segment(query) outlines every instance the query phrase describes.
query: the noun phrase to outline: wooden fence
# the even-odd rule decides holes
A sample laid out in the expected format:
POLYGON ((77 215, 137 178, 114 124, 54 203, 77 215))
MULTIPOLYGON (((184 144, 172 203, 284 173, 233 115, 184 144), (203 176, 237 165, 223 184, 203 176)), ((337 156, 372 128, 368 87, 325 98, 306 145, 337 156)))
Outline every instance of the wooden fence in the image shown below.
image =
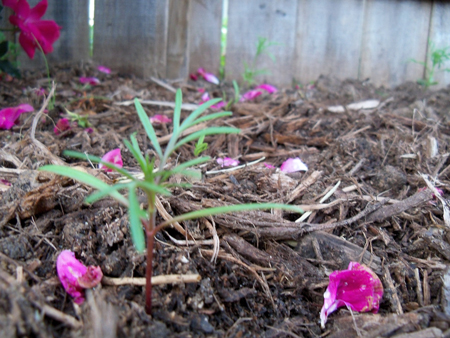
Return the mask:
MULTIPOLYGON (((227 79, 241 79, 244 61, 250 62, 255 55, 257 38, 261 36, 280 44, 270 50, 276 57, 275 63, 265 54, 258 60, 257 67, 269 69, 272 74, 261 77, 261 81, 281 85, 291 85, 294 80, 304 84, 317 79, 320 74, 332 75, 340 79, 350 78, 369 79, 376 85, 394 86, 409 80, 414 81, 425 76, 423 67, 407 60, 428 61, 429 43, 433 42, 437 47, 450 46, 450 3, 438 1, 392 0, 228 0, 228 27, 225 72, 227 79)), ((55 52, 49 56, 50 62, 91 60, 109 67, 116 71, 133 73, 143 77, 156 76, 163 78, 184 78, 201 66, 209 72, 219 73, 220 64, 223 5, 221 0, 95 0, 95 17, 93 45, 93 57, 89 56, 88 0, 49 0, 49 7, 45 18, 54 20, 63 27, 61 37, 55 45, 55 52)), ((43 64, 41 59, 30 61, 22 55, 21 62, 23 68, 34 68, 43 64)), ((450 73, 439 72, 436 77, 441 87, 450 84, 450 73)), ((39 0, 29 0, 34 5, 39 0)))

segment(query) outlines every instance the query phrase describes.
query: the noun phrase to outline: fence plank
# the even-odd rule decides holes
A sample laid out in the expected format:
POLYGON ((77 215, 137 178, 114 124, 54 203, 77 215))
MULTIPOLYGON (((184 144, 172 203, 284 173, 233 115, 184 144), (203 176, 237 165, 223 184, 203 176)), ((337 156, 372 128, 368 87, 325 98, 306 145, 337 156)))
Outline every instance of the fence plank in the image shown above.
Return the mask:
MULTIPOLYGON (((53 44, 54 51, 46 56, 50 65, 63 62, 80 61, 89 59, 89 37, 88 14, 88 0, 80 0, 74 1, 68 0, 48 1, 48 8, 43 18, 49 20, 54 20, 62 28, 60 32, 60 38, 53 44)), ((44 68, 45 66, 41 53, 37 51, 33 60, 30 60, 24 52, 20 54, 19 59, 22 70, 44 68)), ((40 0, 29 0, 30 7, 34 7, 40 0)))
POLYGON ((94 61, 101 63, 118 71, 137 74, 142 77, 155 76, 165 76, 166 68, 167 38, 168 8, 168 0, 135 0, 131 1, 111 0, 96 0, 95 11, 94 36, 94 61))
POLYGON ((169 17, 167 49, 167 56, 166 73, 165 77, 173 79, 187 77, 188 73, 188 25, 190 0, 180 1, 182 2, 171 0, 169 6, 169 17))
POLYGON ((221 47, 221 37, 222 15, 223 8, 222 1, 196 0, 192 0, 190 11, 189 26, 189 73, 195 72, 201 67, 208 71, 218 75, 220 67, 221 47))
POLYGON ((276 58, 275 64, 267 55, 263 55, 257 60, 256 69, 268 69, 272 74, 258 77, 258 83, 270 78, 270 83, 281 85, 291 83, 294 63, 295 35, 298 0, 265 1, 259 0, 229 0, 228 29, 225 68, 226 78, 242 80, 242 74, 244 70, 243 61, 251 63, 256 53, 256 44, 259 36, 281 44, 268 49, 276 58))
MULTIPOLYGON (((434 2, 433 6, 431 23, 430 30, 429 41, 434 44, 436 48, 441 49, 441 48, 450 47, 450 6, 446 3, 438 2, 434 2)), ((450 72, 446 72, 442 70, 437 70, 434 78, 438 83, 438 85, 431 87, 434 89, 443 88, 450 84, 450 72)), ((441 69, 450 68, 450 61, 446 61, 441 69)), ((428 60, 428 63, 431 64, 431 60, 428 60)), ((430 53, 430 47, 427 52, 430 53)))
POLYGON ((359 0, 321 0, 317 1, 301 0, 299 6, 297 25, 296 66, 295 76, 303 84, 314 81, 321 75, 331 75, 339 79, 358 78, 358 69, 361 47, 364 7, 364 2, 359 0))
POLYGON ((396 86, 407 80, 415 81, 423 75, 422 69, 415 64, 407 61, 412 58, 421 61, 425 61, 431 10, 431 3, 427 1, 398 1, 368 0, 366 9, 364 33, 362 49, 360 78, 369 78, 376 85, 396 86))

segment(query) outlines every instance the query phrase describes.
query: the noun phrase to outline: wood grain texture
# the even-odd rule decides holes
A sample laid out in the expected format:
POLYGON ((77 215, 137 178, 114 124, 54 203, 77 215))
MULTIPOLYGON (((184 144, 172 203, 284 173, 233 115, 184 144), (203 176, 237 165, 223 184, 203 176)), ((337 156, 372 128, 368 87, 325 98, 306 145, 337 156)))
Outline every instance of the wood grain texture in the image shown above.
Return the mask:
POLYGON ((370 78, 372 83, 378 86, 383 85, 392 87, 407 81, 414 81, 422 77, 423 71, 415 64, 408 62, 409 59, 424 60, 426 55, 428 34, 432 3, 427 1, 397 1, 371 0, 366 3, 362 46, 360 79, 370 78))
MULTIPOLYGON (((85 61, 89 59, 89 36, 88 13, 88 0, 79 0, 75 1, 67 0, 59 0, 57 1, 49 1, 47 11, 43 18, 47 20, 54 20, 58 25, 62 27, 60 33, 60 37, 53 45, 54 51, 46 56, 50 65, 58 63, 77 61, 85 61)), ((21 53, 19 60, 22 70, 31 69, 45 69, 44 61, 40 51, 36 50, 35 56, 33 60, 29 59, 25 52, 21 53)), ((40 1, 38 0, 29 0, 30 7, 33 7, 40 1)))
POLYGON ((135 0, 131 1, 109 0, 96 0, 94 31, 94 61, 121 72, 133 73, 141 77, 160 76, 164 77, 166 68, 168 7, 168 0, 135 0))
POLYGON ((303 0, 299 2, 296 34, 295 63, 295 77, 303 84, 314 81, 321 75, 331 75, 339 79, 354 78, 358 77, 362 35, 364 7, 364 1, 358 0, 344 0, 340 1, 330 0, 311 1, 303 0))
MULTIPOLYGON (((450 5, 447 3, 438 2, 434 2, 431 17, 431 23, 430 28, 429 41, 434 44, 436 48, 441 49, 450 46, 450 5)), ((437 70, 434 78, 438 83, 437 85, 432 87, 433 89, 442 88, 446 87, 450 82, 450 72, 446 72, 437 70)), ((450 61, 447 61, 442 68, 450 68, 450 61)), ((429 45, 428 53, 430 53, 430 47, 429 45)), ((431 59, 427 61, 431 64, 431 59)))
POLYGON ((218 75, 220 67, 221 45, 222 9, 223 11, 222 1, 200 0, 191 0, 189 24, 189 73, 196 72, 198 68, 202 67, 207 71, 218 75))
POLYGON ((188 31, 189 11, 191 0, 180 1, 172 0, 169 5, 169 14, 168 37, 167 46, 166 75, 165 77, 173 79, 188 77, 188 31))
POLYGON ((260 83, 268 81, 273 84, 280 85, 291 84, 293 73, 295 42, 295 29, 297 22, 297 12, 298 0, 265 1, 261 0, 229 0, 228 28, 225 73, 228 80, 236 79, 242 81, 242 74, 244 70, 243 62, 251 63, 256 53, 256 45, 259 37, 263 37, 280 44, 268 49, 276 58, 275 64, 268 55, 262 55, 256 64, 256 69, 267 69, 272 74, 268 75, 262 75, 257 78, 260 83))

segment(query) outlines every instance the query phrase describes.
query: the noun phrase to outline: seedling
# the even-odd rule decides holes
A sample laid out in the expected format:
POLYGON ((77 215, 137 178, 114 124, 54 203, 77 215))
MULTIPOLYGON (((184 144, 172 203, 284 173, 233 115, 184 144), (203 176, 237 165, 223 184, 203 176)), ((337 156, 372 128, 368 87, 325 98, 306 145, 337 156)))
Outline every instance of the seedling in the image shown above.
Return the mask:
MULTIPOLYGON (((450 46, 445 47, 440 49, 436 49, 433 43, 430 43, 430 53, 429 58, 431 61, 431 65, 428 65, 428 61, 424 62, 413 59, 409 60, 409 61, 420 64, 420 65, 424 66, 425 70, 425 74, 424 79, 419 79, 417 82, 422 85, 427 89, 431 86, 439 83, 434 80, 436 70, 440 70, 443 65, 446 61, 450 60, 450 52, 448 52, 450 46)), ((449 72, 450 69, 448 68, 447 68, 441 70, 449 72)))
POLYGON ((258 36, 257 49, 256 53, 250 65, 244 61, 244 72, 242 75, 244 80, 247 84, 249 86, 253 85, 256 82, 255 77, 260 75, 269 74, 271 73, 265 69, 256 69, 256 65, 257 61, 261 55, 265 54, 269 56, 274 63, 276 61, 275 56, 266 49, 272 46, 278 45, 280 44, 275 42, 269 41, 267 38, 259 37, 258 36))
POLYGON ((85 128, 89 127, 90 125, 87 116, 83 116, 79 114, 68 111, 70 110, 65 109, 71 121, 77 122, 80 127, 85 128))
POLYGON ((184 183, 170 183, 169 178, 174 174, 201 178, 201 173, 188 168, 210 161, 210 157, 204 156, 179 164, 168 163, 170 156, 183 145, 209 135, 239 133, 240 129, 229 127, 208 127, 186 136, 182 134, 189 128, 200 123, 231 115, 231 112, 219 112, 201 116, 211 106, 218 103, 221 99, 213 99, 206 102, 181 122, 181 115, 182 93, 179 89, 176 94, 175 107, 173 117, 173 129, 172 136, 163 152, 152 125, 142 106, 136 98, 134 102, 140 120, 152 144, 157 156, 151 159, 148 153, 144 156, 138 144, 135 134, 130 135, 130 140, 124 139, 124 144, 136 160, 143 174, 143 179, 139 179, 127 170, 116 166, 97 157, 66 150, 65 155, 98 163, 119 173, 128 179, 127 183, 120 183, 109 185, 94 176, 71 167, 50 165, 45 166, 39 169, 51 172, 77 180, 98 190, 85 200, 88 204, 107 196, 113 197, 128 209, 131 238, 137 251, 143 252, 147 244, 146 296, 145 307, 147 313, 151 314, 151 301, 152 287, 151 283, 154 237, 158 231, 176 222, 227 213, 249 210, 277 208, 302 213, 301 209, 296 206, 271 203, 255 204, 243 204, 203 209, 176 216, 171 220, 156 224, 156 202, 157 194, 169 196, 171 187, 187 187, 184 183), (141 209, 138 199, 137 191, 141 191, 146 195, 148 203, 147 209, 141 209), (123 195, 118 191, 126 191, 128 196, 123 195), (159 163, 156 170, 155 165, 158 157, 159 163))
POLYGON ((198 140, 198 141, 195 146, 194 153, 195 156, 199 156, 203 151, 207 150, 208 146, 208 144, 203 142, 205 137, 203 134, 198 140))

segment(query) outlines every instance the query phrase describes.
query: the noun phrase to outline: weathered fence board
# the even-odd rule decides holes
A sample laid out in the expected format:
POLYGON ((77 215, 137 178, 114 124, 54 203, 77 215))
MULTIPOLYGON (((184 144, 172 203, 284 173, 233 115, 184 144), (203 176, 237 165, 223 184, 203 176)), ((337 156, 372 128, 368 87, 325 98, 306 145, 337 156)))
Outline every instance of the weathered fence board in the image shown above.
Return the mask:
POLYGON ((96 5, 94 27, 94 61, 101 63, 118 71, 137 74, 143 77, 148 77, 152 75, 159 75, 165 78, 166 66, 167 40, 168 0, 135 0, 131 1, 111 0, 96 0, 96 5))
POLYGON ((186 77, 188 72, 188 64, 189 54, 187 53, 188 47, 188 29, 189 11, 191 0, 177 2, 172 0, 169 5, 169 18, 168 33, 167 50, 166 73, 165 77, 172 79, 186 77))
MULTIPOLYGON (((48 1, 48 10, 42 19, 55 20, 58 25, 62 27, 60 34, 60 38, 53 44, 54 51, 47 55, 47 59, 50 63, 55 62, 67 62, 89 60, 89 36, 88 13, 88 0, 79 0, 75 1, 67 0, 59 0, 57 1, 48 1)), ((37 50, 34 59, 30 60, 24 51, 20 56, 19 61, 23 69, 27 69, 44 68, 45 66, 41 53, 37 50)), ((40 0, 29 0, 30 7, 34 7, 40 0)))
MULTIPOLYGON (((428 51, 428 56, 431 51, 431 42, 438 49, 444 48, 450 45, 450 7, 447 3, 435 2, 433 6, 430 29, 429 39, 430 43, 428 51)), ((437 70, 434 78, 438 83, 435 88, 439 88, 446 87, 450 82, 450 72, 445 72, 442 70, 437 70)), ((450 62, 447 62, 443 68, 450 68, 450 62)), ((428 63, 431 64, 431 59, 430 61, 428 57, 428 63)))
POLYGON ((295 72, 288 73, 287 76, 294 76, 304 84, 311 81, 315 81, 320 75, 332 75, 339 79, 354 78, 358 76, 364 14, 364 2, 359 0, 343 0, 339 1, 331 0, 314 1, 302 0, 299 5, 296 34, 296 65, 295 72))
POLYGON ((272 84, 285 84, 290 82, 293 76, 294 62, 294 54, 296 38, 295 29, 296 25, 298 0, 267 1, 257 0, 229 0, 228 31, 225 68, 226 78, 243 80, 241 76, 244 70, 243 62, 251 64, 255 55, 258 37, 263 37, 280 44, 268 49, 276 58, 275 64, 268 55, 263 55, 257 60, 256 69, 265 69, 270 70, 270 75, 258 76, 259 80, 269 79, 272 84))
POLYGON ((432 4, 427 1, 395 1, 373 0, 366 3, 361 60, 361 79, 370 78, 372 83, 379 85, 395 86, 405 81, 415 81, 423 75, 423 70, 407 60, 412 58, 418 60, 425 60, 432 4))
POLYGON ((191 0, 189 27, 189 73, 196 72, 198 68, 202 67, 208 71, 218 74, 220 68, 221 44, 222 9, 223 9, 222 1, 214 0, 191 0))

